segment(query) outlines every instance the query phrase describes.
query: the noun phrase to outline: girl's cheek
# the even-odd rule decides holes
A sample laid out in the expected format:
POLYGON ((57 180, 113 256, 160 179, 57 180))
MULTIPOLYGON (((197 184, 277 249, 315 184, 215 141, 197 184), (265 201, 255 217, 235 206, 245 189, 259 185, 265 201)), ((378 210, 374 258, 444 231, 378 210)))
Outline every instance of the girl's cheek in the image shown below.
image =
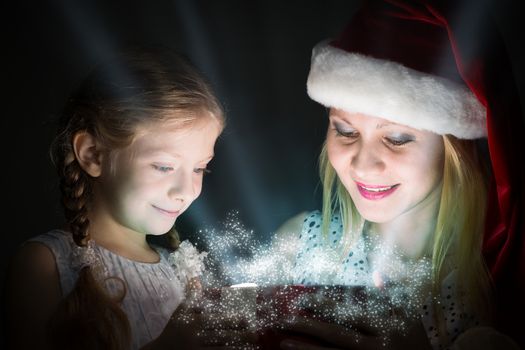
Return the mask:
POLYGON ((202 191, 202 177, 201 179, 195 182, 194 185, 194 191, 195 195, 194 199, 198 198, 202 191))

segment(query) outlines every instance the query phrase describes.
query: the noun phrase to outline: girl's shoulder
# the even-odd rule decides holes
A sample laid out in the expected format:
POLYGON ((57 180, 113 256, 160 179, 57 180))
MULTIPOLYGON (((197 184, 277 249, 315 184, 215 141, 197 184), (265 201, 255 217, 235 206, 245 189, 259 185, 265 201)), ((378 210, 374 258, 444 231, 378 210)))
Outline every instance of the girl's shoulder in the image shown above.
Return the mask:
POLYGON ((25 242, 16 252, 11 260, 6 281, 5 295, 6 303, 6 317, 10 328, 14 331, 10 335, 14 343, 25 343, 23 337, 34 336, 41 328, 44 335, 43 326, 39 321, 47 319, 58 304, 62 295, 59 274, 53 252, 49 247, 37 241, 30 240, 25 242), (36 330, 36 333, 31 332, 36 330))
POLYGON ((47 233, 29 239, 20 246, 13 257, 10 274, 17 276, 33 276, 36 278, 44 278, 44 279, 57 274, 56 258, 57 254, 55 247, 61 245, 56 243, 61 239, 59 236, 55 237, 47 233))
POLYGON ((15 261, 27 261, 31 264, 38 265, 42 267, 48 266, 50 269, 56 265, 57 259, 64 256, 68 256, 72 248, 72 237, 67 232, 59 230, 53 230, 31 238, 21 244, 14 256, 15 261))
POLYGON ((83 249, 79 247, 75 244, 71 234, 63 230, 55 229, 29 239, 23 244, 22 249, 26 249, 26 246, 43 251, 47 251, 47 253, 50 258, 49 264, 52 264, 59 281, 60 286, 65 296, 73 287, 78 277, 79 272, 82 267, 84 262, 83 255, 83 249))
POLYGON ((74 242, 71 234, 63 230, 55 229, 34 237, 26 241, 24 245, 30 244, 32 245, 37 244, 45 247, 52 253, 58 270, 67 269, 67 267, 72 265, 72 260, 74 256, 76 245, 74 242))
POLYGON ((53 253, 68 252, 72 249, 74 242, 71 234, 63 230, 55 229, 31 238, 27 240, 24 244, 35 243, 39 243, 49 248, 53 253))

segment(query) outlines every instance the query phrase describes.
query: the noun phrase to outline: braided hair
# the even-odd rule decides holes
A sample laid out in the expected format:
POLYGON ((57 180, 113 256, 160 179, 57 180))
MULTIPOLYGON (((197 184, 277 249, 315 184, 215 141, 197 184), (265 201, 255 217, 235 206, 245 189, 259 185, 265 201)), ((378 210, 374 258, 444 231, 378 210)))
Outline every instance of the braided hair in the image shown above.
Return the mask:
MULTIPOLYGON (((215 118, 223 128, 225 122, 223 112, 210 87, 189 61, 179 54, 156 51, 135 50, 120 55, 97 67, 70 98, 59 121, 58 133, 50 148, 50 154, 59 176, 62 204, 68 228, 76 245, 85 247, 90 239, 89 226, 89 215, 93 199, 93 178, 81 168, 73 148, 73 138, 79 133, 87 132, 94 137, 101 146, 101 151, 111 159, 121 150, 131 144, 139 127, 155 123, 163 123, 182 128, 192 123, 205 112, 215 118)), ((110 296, 89 266, 81 270, 74 289, 63 299, 49 324, 49 342, 55 348, 86 348, 129 349, 131 342, 131 335, 129 322, 120 305, 126 293, 124 280, 122 294, 110 296), (78 344, 78 339, 83 339, 82 344, 78 344)), ((166 234, 169 245, 176 250, 180 241, 177 231, 173 228, 166 234)))

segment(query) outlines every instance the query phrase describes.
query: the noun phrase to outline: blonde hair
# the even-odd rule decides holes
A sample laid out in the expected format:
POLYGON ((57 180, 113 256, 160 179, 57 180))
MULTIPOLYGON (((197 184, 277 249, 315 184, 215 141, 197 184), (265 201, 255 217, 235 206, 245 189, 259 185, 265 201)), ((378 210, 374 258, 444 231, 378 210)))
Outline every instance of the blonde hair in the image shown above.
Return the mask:
MULTIPOLYGON (((486 206, 486 169, 478 154, 475 141, 458 139, 454 136, 443 135, 444 153, 443 183, 435 230, 430 245, 432 268, 431 290, 433 296, 438 296, 442 281, 453 268, 457 269, 457 279, 460 289, 468 294, 470 307, 485 318, 490 317, 490 282, 488 273, 481 254, 481 247, 484 230, 484 222, 486 206)), ((327 236, 330 221, 335 213, 339 213, 342 220, 345 240, 342 245, 351 246, 363 232, 365 221, 358 212, 349 194, 329 162, 325 143, 320 155, 320 175, 323 188, 322 223, 323 234, 327 236)))
MULTIPOLYGON (((59 123, 58 133, 51 147, 50 153, 58 173, 65 217, 74 242, 79 246, 85 246, 90 238, 88 216, 93 198, 93 180, 80 166, 74 154, 72 140, 77 133, 88 132, 96 139, 109 159, 113 159, 122 149, 132 144, 141 128, 154 125, 184 128, 206 118, 211 118, 223 129, 225 122, 223 111, 210 87, 193 65, 181 55, 172 52, 160 51, 132 50, 125 53, 97 67, 68 101, 59 123)), ((89 344, 108 349, 126 349, 130 348, 131 334, 128 318, 119 305, 126 293, 125 282, 122 294, 111 297, 94 277, 90 267, 81 270, 75 288, 61 302, 50 323, 50 343, 56 348, 89 348, 89 344), (64 327, 73 332, 64 335, 64 327), (84 343, 78 343, 77 334, 84 343)), ((167 234, 167 239, 173 249, 178 248, 179 236, 173 227, 167 234)))

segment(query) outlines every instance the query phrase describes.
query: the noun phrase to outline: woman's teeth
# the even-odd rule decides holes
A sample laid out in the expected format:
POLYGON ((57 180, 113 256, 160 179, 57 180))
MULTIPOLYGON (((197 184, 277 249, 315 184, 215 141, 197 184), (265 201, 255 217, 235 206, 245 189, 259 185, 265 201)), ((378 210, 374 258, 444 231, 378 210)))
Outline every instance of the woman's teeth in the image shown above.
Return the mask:
POLYGON ((396 185, 393 185, 393 186, 377 188, 369 188, 364 186, 360 186, 364 189, 371 192, 381 192, 386 191, 391 189, 396 185))

